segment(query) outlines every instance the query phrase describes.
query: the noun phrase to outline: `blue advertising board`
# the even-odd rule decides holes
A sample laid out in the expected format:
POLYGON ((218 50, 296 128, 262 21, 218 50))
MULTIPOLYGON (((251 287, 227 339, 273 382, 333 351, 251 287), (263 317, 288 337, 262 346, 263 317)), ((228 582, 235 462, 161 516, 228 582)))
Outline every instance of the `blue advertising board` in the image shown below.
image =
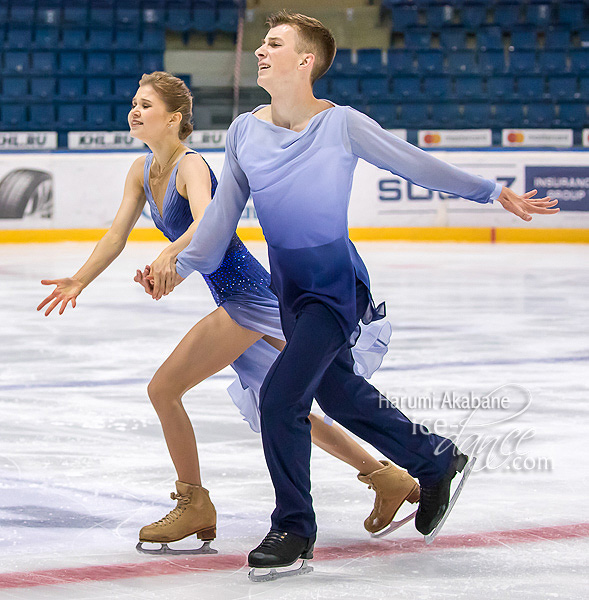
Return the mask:
POLYGON ((589 211, 589 166, 573 166, 569 167, 557 166, 525 166, 526 190, 538 189, 537 198, 548 196, 559 200, 559 207, 561 211, 589 211))

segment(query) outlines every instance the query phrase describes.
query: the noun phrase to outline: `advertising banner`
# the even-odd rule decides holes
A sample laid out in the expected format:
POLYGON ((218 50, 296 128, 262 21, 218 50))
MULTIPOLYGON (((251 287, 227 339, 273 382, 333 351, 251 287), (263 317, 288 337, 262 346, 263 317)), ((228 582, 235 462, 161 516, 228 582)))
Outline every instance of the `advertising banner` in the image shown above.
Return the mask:
POLYGON ((87 149, 85 150, 108 149, 115 149, 119 150, 126 149, 136 149, 140 150, 145 148, 145 144, 140 140, 133 138, 128 131, 83 131, 79 132, 68 132, 68 148, 74 150, 87 149))
POLYGON ((490 147, 492 144, 492 133, 491 129, 471 129, 467 130, 420 130, 418 133, 418 146, 427 148, 442 147, 462 148, 469 147, 490 147))
POLYGON ((573 146, 573 129, 504 129, 502 132, 502 145, 506 147, 550 147, 569 148, 573 146))
POLYGON ((589 166, 570 166, 548 167, 525 166, 526 189, 537 189, 539 197, 548 196, 559 199, 559 206, 561 211, 589 211, 589 166))
POLYGON ((51 150, 57 148, 57 132, 0 132, 0 150, 4 151, 21 150, 51 150))

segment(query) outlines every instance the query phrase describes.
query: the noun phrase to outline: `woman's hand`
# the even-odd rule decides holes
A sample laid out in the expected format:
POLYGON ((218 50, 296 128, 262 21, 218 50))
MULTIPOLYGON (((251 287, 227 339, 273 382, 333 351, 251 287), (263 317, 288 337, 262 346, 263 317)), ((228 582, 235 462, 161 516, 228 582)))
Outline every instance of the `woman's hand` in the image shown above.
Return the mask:
POLYGON ((65 278, 53 280, 42 280, 40 284, 47 285, 55 285, 56 287, 52 293, 48 296, 38 305, 37 310, 39 311, 48 304, 51 303, 45 312, 45 316, 48 316, 56 307, 60 302, 62 303, 59 312, 60 316, 65 311, 67 304, 71 302, 72 308, 76 308, 76 298, 81 293, 85 286, 85 284, 79 280, 71 278, 65 278))
POLYGON ((150 272, 149 277, 153 284, 152 296, 155 300, 159 300, 163 296, 169 294, 173 289, 176 283, 177 276, 175 262, 176 264, 176 255, 168 252, 165 249, 160 255, 150 266, 150 272))
POLYGON ((147 265, 142 273, 138 268, 134 280, 144 287, 146 293, 151 296, 153 293, 153 281, 150 277, 151 270, 149 265, 147 265))

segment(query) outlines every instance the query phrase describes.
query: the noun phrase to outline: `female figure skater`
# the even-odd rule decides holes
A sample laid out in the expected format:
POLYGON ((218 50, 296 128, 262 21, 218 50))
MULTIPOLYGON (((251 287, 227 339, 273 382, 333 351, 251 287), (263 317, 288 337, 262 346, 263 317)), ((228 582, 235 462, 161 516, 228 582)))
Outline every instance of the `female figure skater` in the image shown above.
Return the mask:
MULTIPOLYGON (((216 537, 216 511, 201 481, 197 448, 193 429, 182 403, 182 397, 189 389, 231 364, 239 377, 229 390, 233 400, 255 431, 260 431, 257 395, 267 372, 285 344, 280 325, 278 301, 269 288, 269 274, 247 250, 239 238, 233 235, 219 268, 205 278, 218 308, 198 322, 181 341, 155 374, 148 386, 148 394, 161 422, 165 438, 178 478, 172 498, 178 501, 176 507, 162 519, 141 529, 139 542, 158 542, 164 545, 158 550, 148 552, 173 552, 165 544, 194 534, 206 543, 216 537)), ((154 262, 142 272, 138 270, 135 279, 157 300, 165 293, 165 286, 153 286, 153 277, 156 272, 160 281, 175 277, 175 257, 188 245, 216 188, 215 176, 201 156, 182 144, 191 132, 192 98, 189 90, 181 80, 165 72, 155 72, 142 77, 128 117, 131 135, 147 143, 151 153, 136 160, 130 168, 125 185, 122 203, 109 230, 97 244, 89 259, 73 277, 41 281, 45 285, 56 285, 55 290, 37 307, 48 315, 61 303, 59 314, 63 313, 69 303, 75 308, 78 296, 121 252, 147 201, 155 224, 171 241, 154 262)), ((312 439, 314 444, 359 470, 358 478, 376 490, 375 507, 364 523, 367 531, 376 532, 389 525, 404 500, 414 503, 419 499, 419 486, 409 475, 385 461, 377 461, 337 426, 311 413, 312 439)), ((391 330, 385 330, 385 343, 369 330, 379 351, 369 348, 355 354, 361 372, 369 376, 381 362, 391 330)))

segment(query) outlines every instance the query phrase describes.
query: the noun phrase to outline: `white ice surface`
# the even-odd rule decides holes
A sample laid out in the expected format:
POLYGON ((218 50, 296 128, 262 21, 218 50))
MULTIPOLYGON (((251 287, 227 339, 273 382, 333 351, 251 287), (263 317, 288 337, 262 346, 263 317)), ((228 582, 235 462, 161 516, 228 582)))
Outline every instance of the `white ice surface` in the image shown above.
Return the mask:
MULTIPOLYGON (((181 574, 0 589, 0 598, 33 599, 301 598, 489 599, 586 598, 589 546, 587 524, 576 539, 559 536, 565 526, 588 522, 589 461, 585 443, 588 418, 589 347, 589 247, 580 245, 362 244, 357 245, 370 270, 375 301, 386 300, 394 332, 384 365, 371 381, 391 398, 399 398, 404 411, 417 421, 438 419, 438 433, 457 433, 451 426, 472 415, 460 440, 468 451, 478 435, 481 466, 474 473, 439 538, 428 551, 418 551, 420 537, 410 524, 386 539, 370 541, 361 524, 371 509, 373 493, 356 480, 356 471, 315 449, 312 459, 313 493, 319 528, 317 547, 352 548, 351 559, 313 561, 314 574, 267 584, 251 584, 247 579, 246 554, 267 532, 274 498, 258 437, 240 419, 225 390, 233 376, 229 368, 186 394, 185 404, 197 432, 203 479, 219 512, 217 547, 221 554, 242 555, 244 566, 238 570, 195 571, 189 567, 181 574), (444 393, 483 396, 499 389, 509 408, 471 411, 439 407, 444 393), (556 536, 538 534, 536 542, 511 541, 488 545, 495 532, 550 527, 556 536), (438 540, 469 533, 479 542, 437 548, 438 540), (409 405, 415 397, 433 398, 434 407, 409 405), (367 557, 362 549, 371 545, 384 553, 367 557), (516 457, 527 465, 509 464, 516 457)), ((155 559, 134 552, 139 527, 163 516, 174 504, 169 498, 175 477, 156 416, 145 394, 149 378, 189 328, 215 306, 203 281, 195 274, 161 302, 153 302, 132 279, 135 271, 156 257, 162 245, 131 243, 116 263, 82 294, 75 310, 46 318, 34 309, 48 291, 38 280, 72 275, 91 251, 92 244, 0 245, 0 340, 0 574, 120 564, 143 564, 155 559)), ((249 243, 253 252, 265 262, 264 245, 249 243)))

